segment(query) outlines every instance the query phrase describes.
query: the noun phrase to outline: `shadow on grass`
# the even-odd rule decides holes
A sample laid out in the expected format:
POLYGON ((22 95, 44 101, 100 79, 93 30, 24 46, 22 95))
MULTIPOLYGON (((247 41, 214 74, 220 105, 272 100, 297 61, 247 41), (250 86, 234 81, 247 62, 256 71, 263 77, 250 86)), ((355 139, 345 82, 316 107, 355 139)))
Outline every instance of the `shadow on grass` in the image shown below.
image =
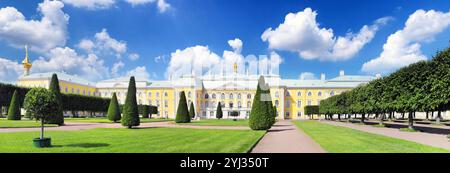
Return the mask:
POLYGON ((109 146, 111 144, 103 143, 80 143, 76 144, 72 144, 66 145, 64 146, 73 147, 89 148, 105 147, 109 146))
MULTIPOLYGON (((418 126, 415 126, 414 129, 421 132, 435 134, 443 134, 445 135, 450 134, 450 129, 439 128, 418 126)), ((385 127, 390 128, 401 129, 406 128, 409 126, 406 124, 396 124, 384 123, 385 127)), ((366 122, 366 124, 371 125, 378 124, 375 122, 366 122)))

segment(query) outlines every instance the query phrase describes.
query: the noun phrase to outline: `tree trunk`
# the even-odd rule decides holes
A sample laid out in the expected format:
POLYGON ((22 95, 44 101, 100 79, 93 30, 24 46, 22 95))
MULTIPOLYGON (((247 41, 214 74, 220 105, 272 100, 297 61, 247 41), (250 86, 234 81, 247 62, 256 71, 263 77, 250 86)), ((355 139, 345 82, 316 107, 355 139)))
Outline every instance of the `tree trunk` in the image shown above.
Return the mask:
POLYGON ((426 120, 430 119, 429 118, 429 111, 426 111, 426 120))
POLYGON ((412 112, 409 112, 408 115, 408 128, 412 130, 414 130, 413 121, 413 116, 412 112))
POLYGON ((338 119, 340 122, 341 118, 341 114, 338 114, 338 119))
POLYGON ((400 114, 402 115, 402 119, 404 119, 405 113, 403 112, 400 114))
POLYGON ((441 116, 441 112, 442 111, 438 110, 438 115, 436 117, 436 124, 440 124, 441 116))
POLYGON ((385 114, 386 113, 382 113, 380 117, 379 125, 382 126, 383 125, 383 121, 385 114))
POLYGON ((44 139, 44 118, 41 118, 41 134, 40 139, 44 139))
POLYGON ((363 123, 364 125, 365 119, 365 114, 363 112, 361 119, 361 123, 363 123))
POLYGON ((433 119, 434 115, 434 111, 431 112, 431 117, 429 118, 433 119))
POLYGON ((355 112, 354 117, 355 120, 357 116, 357 115, 355 112))

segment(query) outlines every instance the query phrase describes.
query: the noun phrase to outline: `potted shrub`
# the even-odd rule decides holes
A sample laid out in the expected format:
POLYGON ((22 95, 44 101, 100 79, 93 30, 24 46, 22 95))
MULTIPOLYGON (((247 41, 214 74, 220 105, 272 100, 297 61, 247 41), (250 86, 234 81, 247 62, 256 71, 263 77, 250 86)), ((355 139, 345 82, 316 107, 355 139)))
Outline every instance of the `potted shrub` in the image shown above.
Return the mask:
POLYGON ((237 117, 239 116, 239 112, 237 111, 233 111, 231 112, 230 113, 230 117, 234 117, 233 120, 233 121, 237 121, 237 117))
POLYGON ((44 88, 32 88, 26 95, 24 101, 24 108, 37 120, 41 120, 41 130, 40 137, 33 139, 33 145, 38 148, 47 147, 51 147, 51 138, 44 138, 44 121, 52 116, 56 112, 59 110, 60 106, 55 93, 48 90, 44 88))

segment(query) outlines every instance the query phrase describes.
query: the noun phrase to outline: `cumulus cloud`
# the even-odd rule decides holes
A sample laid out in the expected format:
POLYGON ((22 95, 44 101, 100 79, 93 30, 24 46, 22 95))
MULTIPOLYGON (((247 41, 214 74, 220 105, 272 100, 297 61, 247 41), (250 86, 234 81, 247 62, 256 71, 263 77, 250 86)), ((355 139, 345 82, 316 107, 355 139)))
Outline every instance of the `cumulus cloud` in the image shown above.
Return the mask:
POLYGON ((363 64, 362 69, 363 72, 374 74, 377 73, 381 73, 385 74, 397 69, 422 60, 426 60, 428 58, 420 51, 421 43, 425 42, 429 42, 433 40, 435 35, 440 33, 450 25, 450 12, 445 13, 443 12, 432 10, 426 11, 422 10, 418 10, 411 14, 408 18, 403 29, 397 31, 389 36, 386 43, 383 46, 383 51, 378 57, 363 64))
POLYGON ((240 52, 243 44, 240 39, 229 40, 228 42, 233 51, 225 50, 223 53, 222 57, 212 51, 206 46, 195 46, 186 48, 182 50, 176 50, 175 52, 171 53, 169 65, 166 72, 166 76, 170 78, 171 77, 175 79, 183 75, 188 75, 193 73, 195 75, 211 74, 216 75, 225 75, 234 73, 234 64, 236 63, 238 67, 237 72, 240 74, 245 74, 247 69, 250 75, 255 74, 278 74, 279 64, 282 63, 282 59, 276 52, 272 52, 268 55, 263 55, 258 58, 255 56, 248 56, 244 57, 240 52))
POLYGON ((325 61, 331 61, 346 60, 351 58, 361 50, 363 46, 372 40, 379 27, 383 25, 391 19, 391 17, 386 17, 378 19, 371 26, 365 25, 360 29, 358 33, 348 33, 344 36, 335 36, 332 29, 322 28, 319 25, 316 20, 317 12, 312 10, 311 8, 307 8, 297 13, 290 13, 285 16, 285 21, 276 28, 275 29, 269 28, 265 30, 261 37, 263 41, 268 42, 270 49, 289 51, 298 53, 301 58, 308 59, 317 59, 325 61))
POLYGON ((118 72, 119 74, 119 71, 126 65, 121 61, 114 63, 111 69, 111 74, 113 77, 117 77, 119 76, 118 72))
MULTIPOLYGON (((127 44, 126 42, 121 40, 119 41, 114 38, 111 37, 107 31, 108 30, 104 28, 102 31, 95 34, 94 38, 90 39, 83 39, 78 43, 77 47, 89 53, 103 54, 110 55, 114 55, 119 58, 121 58, 123 54, 127 53, 127 44)), ((135 54, 131 54, 129 55, 133 57, 131 58, 136 58, 136 55, 138 59, 140 55, 135 54)))
POLYGON ((135 61, 139 59, 140 58, 139 54, 134 53, 130 53, 132 54, 129 54, 128 58, 132 61, 135 61))
POLYGON ((111 7, 113 7, 116 2, 116 0, 61 0, 65 3, 73 6, 79 8, 85 8, 90 10, 107 9, 111 7))
POLYGON ((86 56, 80 55, 74 50, 68 47, 58 47, 51 50, 46 57, 39 57, 37 60, 33 61, 33 68, 31 69, 32 73, 46 72, 63 71, 69 74, 80 76, 84 78, 93 81, 97 81, 109 77, 109 72, 108 68, 104 66, 104 61, 100 59, 94 54, 89 54, 86 56))
POLYGON ((317 78, 314 73, 308 72, 304 72, 300 74, 299 77, 300 80, 313 80, 317 79, 317 78))
POLYGON ((13 83, 23 72, 23 68, 22 67, 18 62, 12 61, 8 59, 2 58, 0 56, 0 81, 9 83, 13 83))
POLYGON ((150 3, 155 3, 155 1, 158 8, 159 12, 164 13, 162 12, 166 12, 169 8, 170 10, 171 5, 169 4, 164 0, 124 0, 129 3, 133 6, 142 5, 150 3))
MULTIPOLYGON (((147 70, 145 66, 138 66, 140 67, 136 67, 136 68, 131 70, 127 72, 126 76, 134 76, 139 79, 146 79, 146 80, 150 79, 151 76, 147 70)), ((153 75, 155 78, 154 74, 153 75)))
POLYGON ((29 45, 32 51, 41 52, 45 52, 58 46, 64 46, 67 39, 67 25, 70 17, 62 11, 64 4, 59 1, 52 1, 46 0, 39 4, 37 10, 43 17, 39 20, 26 20, 23 14, 13 7, 0 8, 0 40, 7 42, 10 46, 21 48, 25 45, 29 45))

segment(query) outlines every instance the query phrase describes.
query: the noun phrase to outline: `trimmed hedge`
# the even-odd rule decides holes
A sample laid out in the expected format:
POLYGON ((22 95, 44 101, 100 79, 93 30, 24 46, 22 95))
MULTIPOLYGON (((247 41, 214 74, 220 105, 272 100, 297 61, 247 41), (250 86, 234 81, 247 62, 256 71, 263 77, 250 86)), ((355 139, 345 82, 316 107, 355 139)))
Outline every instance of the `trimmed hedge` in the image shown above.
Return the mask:
POLYGON ((7 119, 10 120, 21 120, 21 115, 19 101, 17 97, 17 91, 15 91, 12 98, 9 108, 7 119))
POLYGON ((139 112, 137 103, 136 92, 136 85, 134 76, 133 75, 130 79, 126 98, 125 103, 123 109, 123 116, 121 122, 122 126, 126 127, 130 129, 134 126, 139 126, 140 124, 139 112))
POLYGON ((175 120, 176 123, 189 123, 191 119, 189 115, 189 113, 186 98, 185 93, 186 92, 182 91, 180 93, 180 98, 177 110, 177 114, 175 120))

